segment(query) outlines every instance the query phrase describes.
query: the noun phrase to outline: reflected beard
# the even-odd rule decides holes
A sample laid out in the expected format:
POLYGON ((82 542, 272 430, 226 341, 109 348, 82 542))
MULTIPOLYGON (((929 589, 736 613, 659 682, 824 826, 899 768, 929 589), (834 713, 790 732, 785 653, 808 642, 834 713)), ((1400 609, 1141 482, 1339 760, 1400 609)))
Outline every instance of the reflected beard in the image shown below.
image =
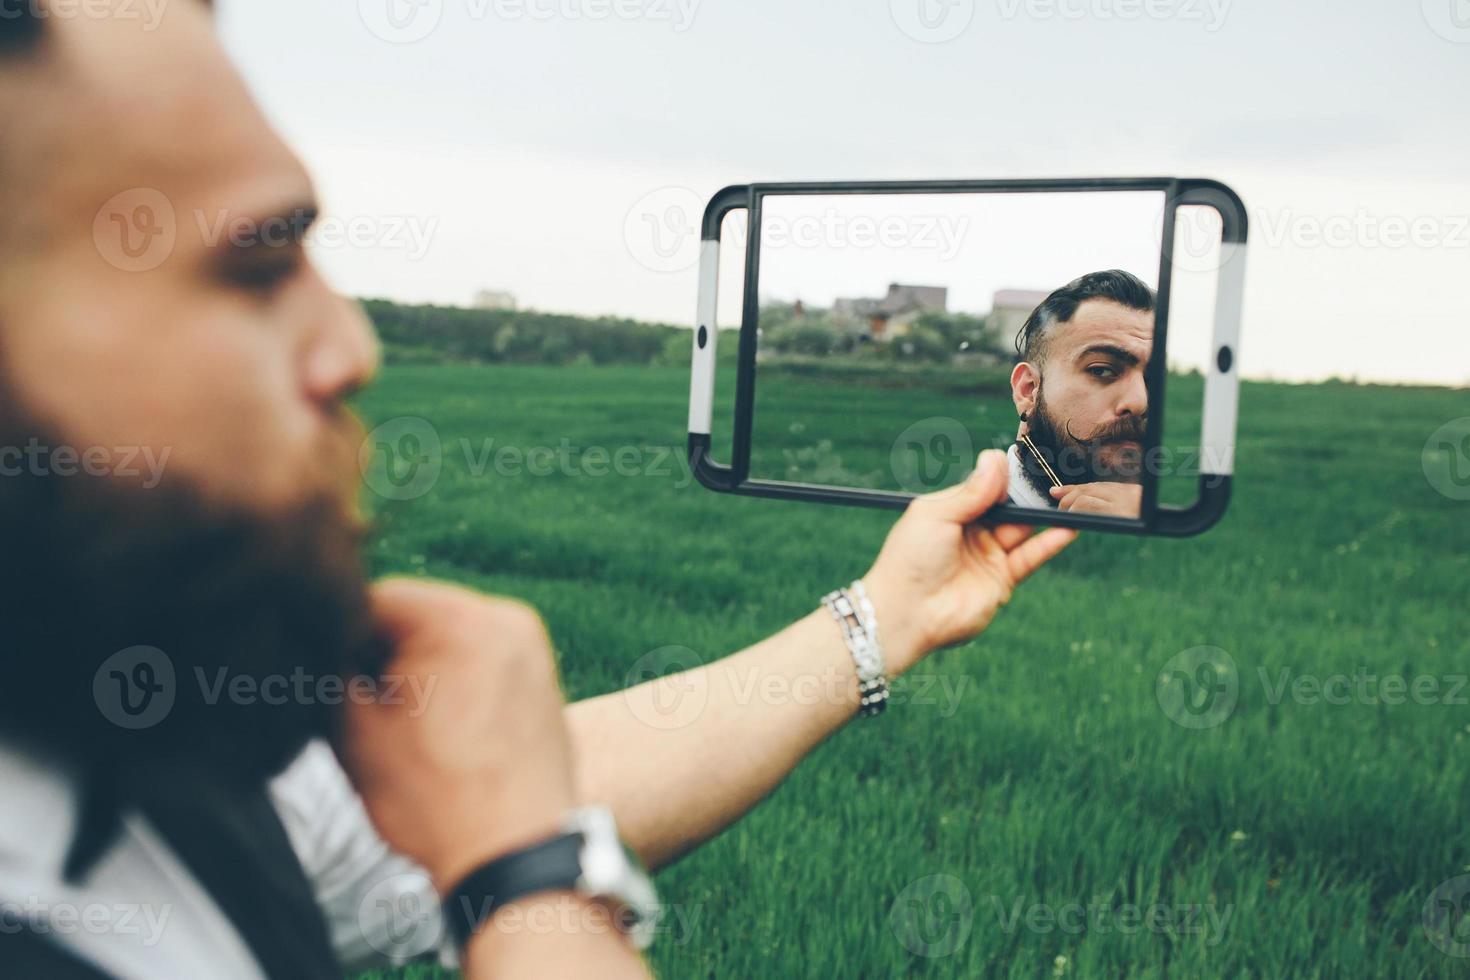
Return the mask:
MULTIPOLYGON (((266 514, 211 505, 189 481, 167 478, 150 490, 111 477, 39 475, 0 476, 0 539, 8 543, 7 561, 0 566, 0 597, 9 634, 0 655, 0 737, 31 746, 72 767, 114 780, 131 766, 203 771, 239 785, 257 785, 285 767, 313 737, 332 734, 341 697, 321 697, 315 681, 336 676, 379 675, 387 660, 386 647, 370 626, 367 577, 361 563, 362 528, 341 493, 323 489, 288 513, 266 514), (94 681, 111 655, 136 645, 158 648, 173 668, 175 701, 161 721, 136 731, 117 725, 94 690, 94 681), (264 698, 260 682, 285 677, 285 697, 264 698), (256 696, 232 696, 230 683, 241 676, 250 678, 256 696), (297 676, 305 676, 307 696, 297 696, 297 676)), ((68 441, 32 420, 19 421, 14 399, 0 392, 5 421, 0 426, 0 446, 66 446, 68 441)))
MULTIPOLYGON (((1107 460, 1104 455, 1125 441, 1144 443, 1147 421, 1146 416, 1129 416, 1101 425, 1083 440, 1073 436, 1067 421, 1057 419, 1050 411, 1042 391, 1038 388, 1036 405, 1028 420, 1028 435, 1065 486, 1100 482, 1139 483, 1142 478, 1141 455, 1130 453, 1117 460, 1107 460)), ((1023 471, 1036 490, 1044 497, 1048 496, 1052 483, 1040 465, 1027 453, 1021 453, 1023 471)))

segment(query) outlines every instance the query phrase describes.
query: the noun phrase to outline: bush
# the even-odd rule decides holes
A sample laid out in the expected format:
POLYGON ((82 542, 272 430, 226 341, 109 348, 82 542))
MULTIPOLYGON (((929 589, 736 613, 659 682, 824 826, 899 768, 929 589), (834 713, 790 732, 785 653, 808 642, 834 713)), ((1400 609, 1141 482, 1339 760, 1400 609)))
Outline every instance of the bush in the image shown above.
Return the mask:
POLYGON ((685 345, 686 360, 691 340, 688 329, 610 317, 592 318, 514 310, 473 310, 447 307, 402 305, 383 300, 367 300, 362 303, 387 348, 416 350, 421 358, 429 350, 448 360, 505 363, 566 363, 576 360, 598 364, 632 363, 647 364, 659 362, 677 341, 685 345))

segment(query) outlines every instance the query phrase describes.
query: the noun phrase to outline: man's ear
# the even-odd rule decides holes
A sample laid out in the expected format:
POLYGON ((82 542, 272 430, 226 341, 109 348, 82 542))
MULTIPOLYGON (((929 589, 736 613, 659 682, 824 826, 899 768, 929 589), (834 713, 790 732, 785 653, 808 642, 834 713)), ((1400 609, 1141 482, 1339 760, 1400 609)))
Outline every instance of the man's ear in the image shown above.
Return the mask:
POLYGON ((1014 367, 1010 380, 1014 405, 1018 415, 1029 416, 1035 409, 1040 377, 1037 368, 1028 362, 1021 362, 1014 367))

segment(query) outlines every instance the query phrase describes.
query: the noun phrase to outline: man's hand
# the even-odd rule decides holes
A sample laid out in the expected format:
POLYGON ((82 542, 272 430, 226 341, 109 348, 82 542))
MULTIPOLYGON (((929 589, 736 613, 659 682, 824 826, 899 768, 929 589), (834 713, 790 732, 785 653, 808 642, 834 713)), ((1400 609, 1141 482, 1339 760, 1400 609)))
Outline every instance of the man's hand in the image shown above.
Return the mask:
MULTIPOLYGON (((442 896, 486 862, 555 835, 576 801, 571 748, 550 640, 538 616, 529 607, 443 585, 395 579, 374 587, 374 615, 397 649, 389 674, 418 677, 428 696, 425 702, 353 704, 347 712, 342 750, 348 770, 375 826, 390 846, 423 864, 442 896)), ((466 979, 593 976, 615 980, 648 980, 645 964, 589 899, 568 893, 530 895, 499 910, 462 952, 466 979), (528 927, 530 921, 551 921, 553 928, 528 927)))
POLYGON ((1141 514, 1142 484, 1099 482, 1051 488, 1051 496, 1058 501, 1058 509, 1062 511, 1132 518, 1136 518, 1141 514))
POLYGON ((377 829, 394 848, 427 868, 441 894, 488 860, 557 833, 562 818, 576 805, 570 744, 550 641, 539 618, 530 608, 511 601, 486 598, 456 587, 397 579, 374 587, 374 614, 397 651, 389 675, 421 678, 428 697, 421 704, 405 697, 401 703, 352 704, 347 712, 343 759, 377 829))
POLYGON ((961 485, 915 499, 891 532, 873 568, 863 579, 873 600, 891 673, 901 673, 929 651, 970 639, 984 629, 1019 584, 1077 537, 1073 530, 1052 528, 1034 536, 1032 527, 1012 524, 991 527, 974 523, 981 515, 1006 499, 1008 469, 1005 454, 994 450, 981 454, 976 470, 961 485))

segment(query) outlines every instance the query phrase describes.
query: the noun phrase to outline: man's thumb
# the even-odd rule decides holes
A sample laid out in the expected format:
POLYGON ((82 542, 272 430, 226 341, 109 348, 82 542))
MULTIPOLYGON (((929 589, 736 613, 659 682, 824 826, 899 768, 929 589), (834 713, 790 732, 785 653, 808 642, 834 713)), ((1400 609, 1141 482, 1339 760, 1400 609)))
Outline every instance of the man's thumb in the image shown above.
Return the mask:
POLYGON ((1006 499, 1008 484, 1008 468, 1005 453, 999 450, 988 450, 980 454, 976 467, 963 483, 934 495, 939 511, 945 519, 962 524, 973 521, 1006 499))

